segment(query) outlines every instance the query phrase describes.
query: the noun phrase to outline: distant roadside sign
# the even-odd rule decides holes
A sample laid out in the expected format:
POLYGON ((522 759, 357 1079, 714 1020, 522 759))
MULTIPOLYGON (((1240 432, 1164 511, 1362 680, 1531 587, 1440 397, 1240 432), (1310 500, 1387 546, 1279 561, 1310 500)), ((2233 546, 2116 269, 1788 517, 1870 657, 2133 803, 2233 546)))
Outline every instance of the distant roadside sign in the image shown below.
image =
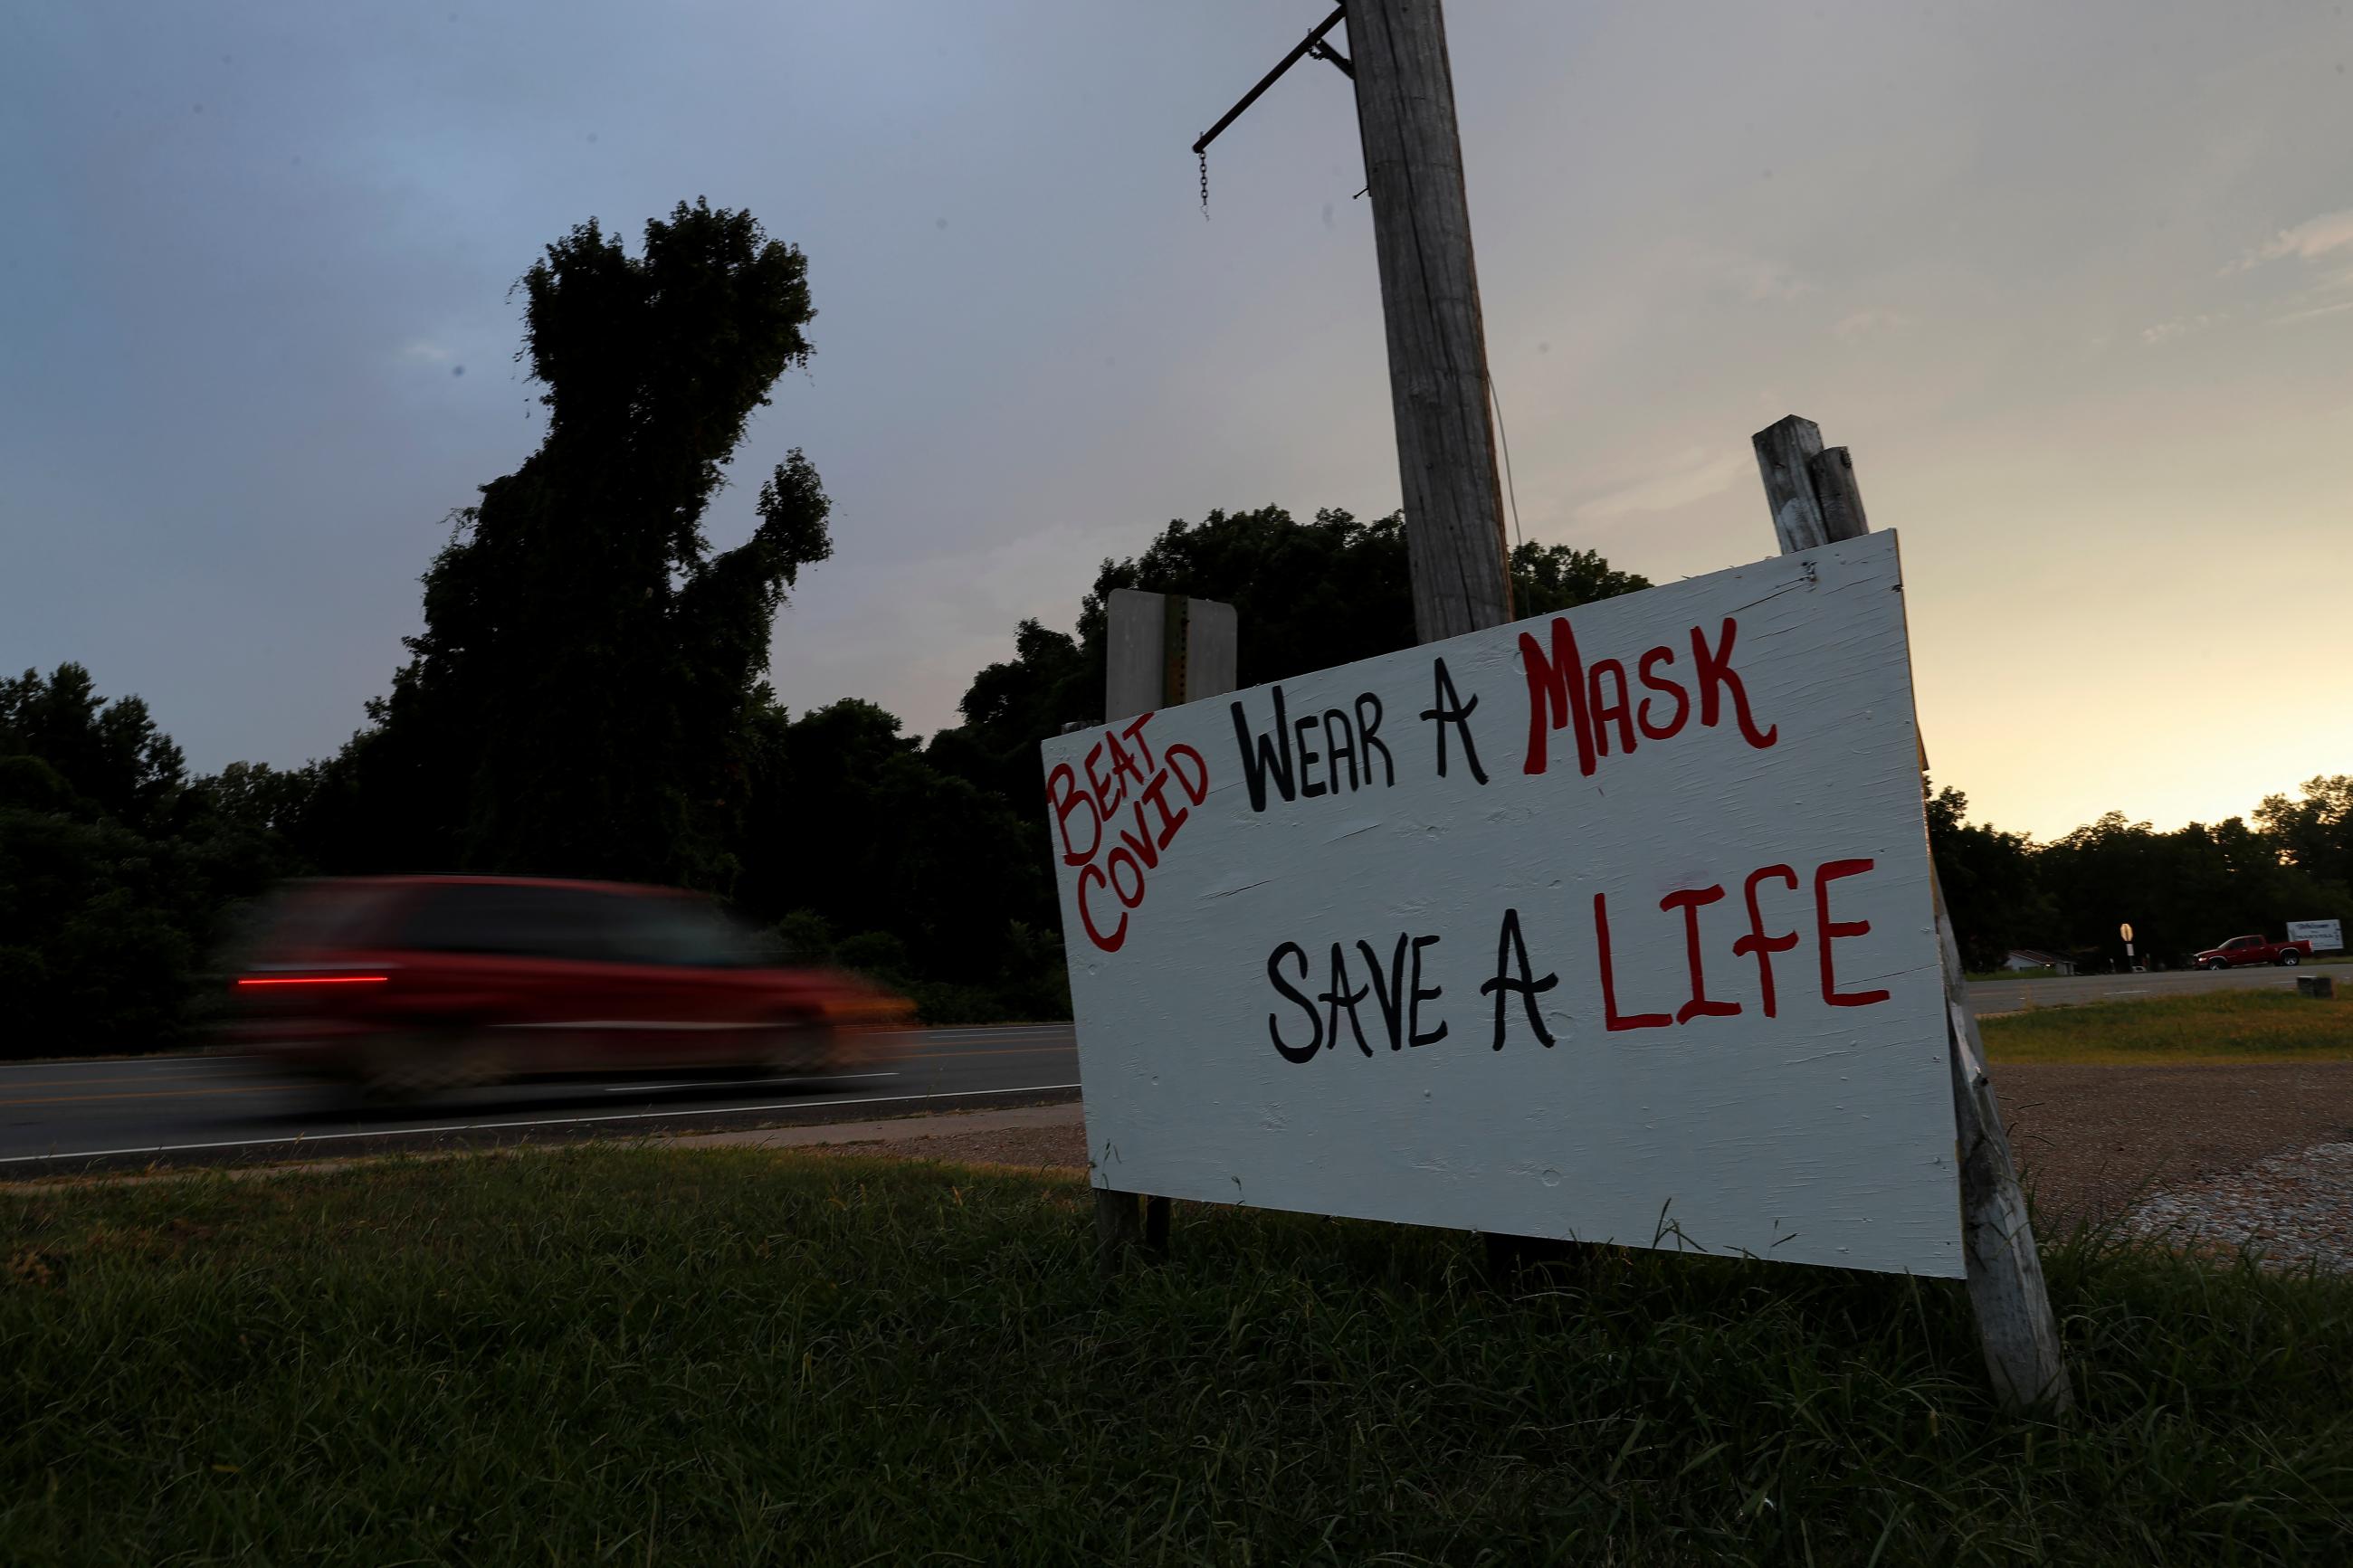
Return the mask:
POLYGON ((2341 949, 2343 945, 2340 920, 2289 921, 2286 926, 2286 937, 2289 942, 2308 941, 2316 952, 2341 949))
POLYGON ((1955 1278, 1963 1273, 1947 1015, 1932 900, 1896 538, 1883 532, 1049 739, 1042 747, 1095 1185, 1183 1199, 1955 1278))

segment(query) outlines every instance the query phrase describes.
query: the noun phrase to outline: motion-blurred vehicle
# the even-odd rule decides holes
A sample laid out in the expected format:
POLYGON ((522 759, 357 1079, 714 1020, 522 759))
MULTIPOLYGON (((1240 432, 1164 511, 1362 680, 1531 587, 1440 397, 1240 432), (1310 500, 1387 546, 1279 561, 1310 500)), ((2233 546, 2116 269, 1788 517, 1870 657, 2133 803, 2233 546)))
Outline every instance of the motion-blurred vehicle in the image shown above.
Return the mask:
POLYGON ((295 882, 280 889, 266 911, 234 982, 229 1036, 243 1050, 383 1094, 403 1095, 525 1079, 723 1068, 781 1074, 836 1073, 869 1064, 913 1015, 907 1002, 837 968, 794 963, 779 945, 698 895, 647 886, 509 878, 394 877, 295 882))
POLYGON ((2259 935, 2244 935, 2233 938, 2217 947, 2198 952, 2194 959, 2195 967, 2201 970, 2217 970, 2268 964, 2295 967, 2312 953, 2312 942, 2304 940, 2272 942, 2259 935))

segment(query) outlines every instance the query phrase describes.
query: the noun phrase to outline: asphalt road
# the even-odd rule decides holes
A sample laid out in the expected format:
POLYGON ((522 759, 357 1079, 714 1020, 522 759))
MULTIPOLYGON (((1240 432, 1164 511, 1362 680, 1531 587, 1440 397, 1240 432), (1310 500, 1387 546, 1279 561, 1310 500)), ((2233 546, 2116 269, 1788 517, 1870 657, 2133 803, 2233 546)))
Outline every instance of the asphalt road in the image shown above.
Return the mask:
POLYGON ((0 1180, 82 1168, 342 1155, 386 1150, 503 1143, 881 1117, 930 1110, 1020 1104, 1075 1098, 1078 1081, 1074 1035, 1069 1025, 923 1030, 902 1037, 900 1051, 872 1072, 794 1079, 622 1079, 515 1085, 454 1094, 412 1108, 373 1110, 247 1057, 172 1057, 0 1065, 0 1180))
MULTIPOLYGON (((916 1031, 903 1037, 896 1059, 871 1073, 796 1079, 615 1080, 524 1085, 471 1091, 409 1110, 364 1111, 248 1058, 185 1057, 0 1064, 0 1178, 82 1168, 346 1154, 374 1150, 533 1142, 880 1117, 1074 1098, 1079 1079, 1073 1031, 1069 1024, 916 1031)), ((1982 1013, 2239 987, 2292 987, 2299 970, 2263 969, 1971 983, 1971 1002, 1982 1013)))
POLYGON ((2314 968, 2270 966, 2214 972, 2187 971, 1969 983, 1971 1006, 1981 1015, 2024 1009, 2031 1006, 2053 1006, 2116 1000, 2136 1000, 2224 989, 2269 988, 2294 990, 2297 976, 2309 973, 2336 975, 2340 986, 2353 985, 2353 974, 2338 965, 2314 968))

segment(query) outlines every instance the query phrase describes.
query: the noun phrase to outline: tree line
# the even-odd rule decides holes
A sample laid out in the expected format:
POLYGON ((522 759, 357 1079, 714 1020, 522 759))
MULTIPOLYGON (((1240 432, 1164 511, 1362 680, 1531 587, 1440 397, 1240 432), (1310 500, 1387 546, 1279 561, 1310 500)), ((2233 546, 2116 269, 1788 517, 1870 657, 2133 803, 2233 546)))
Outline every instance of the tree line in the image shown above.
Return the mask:
MULTIPOLYGON (((768 468, 749 540, 714 550, 704 518, 776 378, 811 358, 806 258, 744 214, 695 202, 648 225, 637 255, 592 220, 551 245, 523 278, 524 351, 546 417, 539 448, 459 512, 423 581, 423 626, 361 727, 335 754, 292 770, 243 762, 198 778, 137 697, 102 700, 80 664, 0 683, 0 1015, 11 1020, 0 1055, 153 1048, 200 1028, 219 994, 213 974, 242 910, 283 877, 446 870, 657 881, 709 890, 807 956, 849 964, 904 988, 934 1023, 1067 1016, 1069 1002, 1037 758, 1040 739, 1103 715, 1107 595, 1124 586, 1224 600, 1238 606, 1245 686, 1409 647, 1414 627, 1402 521, 1327 509, 1303 521, 1276 506, 1170 522, 1134 557, 1105 560, 1069 632, 1022 620, 1009 658, 975 674, 953 726, 922 739, 880 706, 853 698, 793 714, 768 680, 773 618, 831 549, 831 506, 815 466, 796 448, 768 468)), ((2353 781, 2337 777, 2263 803, 2255 821, 2162 835, 2113 816, 2047 847, 1965 821, 1966 799, 1948 788, 1929 799, 1930 835, 1973 963, 2019 941, 2088 953, 2116 910, 2179 943, 2203 942, 2220 910, 2247 930, 2353 909, 2353 781)), ((1543 615, 1650 585, 1590 552, 1523 542, 1509 556, 1520 613, 1543 615)))
POLYGON ((2091 969, 2126 963, 2121 930, 2134 928, 2135 961, 2186 967, 2195 952, 2240 934, 2282 935, 2286 921, 2335 919, 2353 926, 2353 774, 2312 777, 2296 793, 2263 796, 2250 815, 2164 831, 2114 811, 2049 843, 1967 820, 1968 797, 1950 786, 1933 792, 1926 802, 1929 839, 1965 961, 1972 970, 1992 970, 2016 948, 2043 952, 2091 969))

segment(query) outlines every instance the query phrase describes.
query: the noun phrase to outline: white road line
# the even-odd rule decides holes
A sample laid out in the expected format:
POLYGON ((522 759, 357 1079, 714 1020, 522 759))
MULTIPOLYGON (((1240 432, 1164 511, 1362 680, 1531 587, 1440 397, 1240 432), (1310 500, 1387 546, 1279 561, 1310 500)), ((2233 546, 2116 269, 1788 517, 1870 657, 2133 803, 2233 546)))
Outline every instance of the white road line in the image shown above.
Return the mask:
POLYGON ((0 1072, 44 1070, 54 1070, 61 1067, 96 1068, 113 1068, 187 1070, 210 1062, 259 1060, 253 1055, 199 1056, 195 1055, 168 1055, 164 1056, 131 1058, 114 1057, 60 1057, 0 1064, 0 1072))
POLYGON ((892 1079, 902 1076, 896 1072, 793 1077, 775 1076, 745 1080, 682 1080, 676 1082, 643 1084, 630 1083, 605 1086, 601 1091, 607 1093, 629 1093, 677 1089, 732 1087, 791 1083, 812 1084, 816 1083, 858 1081, 879 1079, 892 1079))
MULTIPOLYGON (((620 1113, 489 1122, 448 1123, 415 1127, 173 1144, 142 1145, 100 1150, 65 1151, 29 1155, 0 1156, 0 1165, 130 1155, 349 1140, 593 1123, 702 1115, 745 1114, 778 1110, 807 1110, 814 1108, 808 1100, 768 1104, 709 1108, 690 1110, 620 1113)), ((989 1089, 931 1092, 822 1101, 821 1107, 892 1104, 1079 1089, 1077 1082, 989 1089)))
POLYGON ((976 1023, 947 1030, 894 1030, 897 1035, 916 1037, 920 1039, 951 1039, 961 1035, 1065 1035, 1074 1026, 1068 1023, 976 1023))

